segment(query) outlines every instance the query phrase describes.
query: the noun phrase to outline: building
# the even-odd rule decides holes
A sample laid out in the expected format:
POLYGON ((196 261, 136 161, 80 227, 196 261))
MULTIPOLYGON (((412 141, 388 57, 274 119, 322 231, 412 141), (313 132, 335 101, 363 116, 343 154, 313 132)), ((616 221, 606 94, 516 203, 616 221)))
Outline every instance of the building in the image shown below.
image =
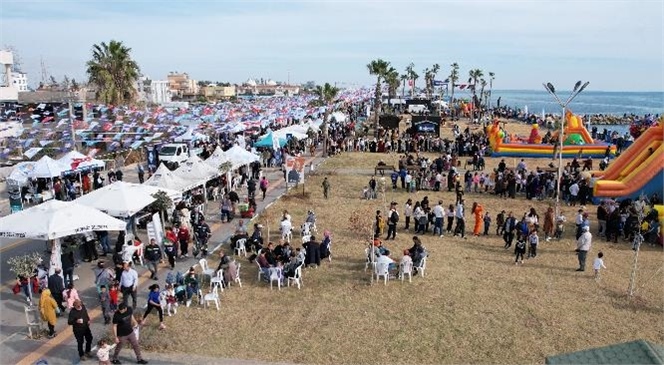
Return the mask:
POLYGON ((290 96, 299 94, 300 89, 300 85, 290 85, 279 83, 269 79, 265 81, 256 82, 254 79, 249 79, 242 85, 237 87, 237 95, 266 96, 290 96))
POLYGON ((171 90, 172 96, 181 98, 198 94, 199 89, 196 81, 190 78, 187 73, 181 73, 171 72, 168 76, 169 89, 171 90))
POLYGON ((137 80, 136 87, 138 96, 138 100, 144 102, 151 104, 162 104, 171 102, 171 93, 169 80, 152 80, 146 76, 142 76, 137 80))
POLYGON ((18 90, 18 92, 25 92, 29 91, 27 73, 19 72, 12 72, 12 80, 14 85, 18 90))
POLYGON ((236 96, 236 88, 234 85, 228 86, 221 86, 214 84, 210 84, 201 88, 201 93, 206 99, 211 100, 227 99, 236 96))
POLYGON ((2 79, 0 82, 0 102, 14 102, 18 101, 18 89, 15 85, 13 81, 13 76, 12 67, 14 62, 13 59, 13 53, 10 51, 6 51, 2 50, 0 53, 0 62, 2 69, 0 72, 2 72, 2 79))

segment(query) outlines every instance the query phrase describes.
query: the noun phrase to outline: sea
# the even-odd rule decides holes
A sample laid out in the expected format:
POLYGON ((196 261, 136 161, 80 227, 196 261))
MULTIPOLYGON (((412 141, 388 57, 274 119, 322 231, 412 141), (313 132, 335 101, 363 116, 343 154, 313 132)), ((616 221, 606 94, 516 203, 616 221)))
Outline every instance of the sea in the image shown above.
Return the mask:
MULTIPOLYGON (((590 91, 586 90, 577 96, 568 106, 574 114, 581 115, 607 114, 619 116, 626 114, 633 114, 641 116, 648 114, 664 114, 664 92, 614 92, 590 91)), ((544 90, 494 90, 491 97, 492 106, 496 106, 497 99, 501 98, 500 105, 525 110, 531 113, 539 114, 543 113, 560 115, 562 109, 552 96, 544 90)), ((570 95, 570 91, 558 91, 557 93, 563 101, 570 95)))

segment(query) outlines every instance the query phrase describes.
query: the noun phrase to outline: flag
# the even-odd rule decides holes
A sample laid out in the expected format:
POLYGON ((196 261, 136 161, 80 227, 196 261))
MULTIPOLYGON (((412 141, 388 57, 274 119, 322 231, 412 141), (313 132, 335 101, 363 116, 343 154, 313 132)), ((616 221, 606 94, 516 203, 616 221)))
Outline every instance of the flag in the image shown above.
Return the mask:
POLYGON ((408 80, 408 85, 412 87, 413 85, 413 81, 415 80, 410 79, 412 80, 408 80))

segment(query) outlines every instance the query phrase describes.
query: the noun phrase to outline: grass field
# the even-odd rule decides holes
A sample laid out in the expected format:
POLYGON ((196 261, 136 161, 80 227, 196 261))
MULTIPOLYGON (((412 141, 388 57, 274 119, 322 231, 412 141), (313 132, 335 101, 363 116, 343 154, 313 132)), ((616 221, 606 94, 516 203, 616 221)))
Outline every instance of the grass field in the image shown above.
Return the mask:
MULTIPOLYGON (((541 242, 537 259, 526 260, 523 266, 514 266, 513 250, 504 250, 502 239, 495 235, 467 238, 425 236, 421 239, 430 252, 426 277, 415 276, 412 283, 395 281, 370 285, 370 275, 364 271, 364 244, 362 238, 349 230, 348 218, 353 211, 383 209, 383 199, 369 201, 359 200, 361 190, 373 173, 373 166, 384 155, 352 153, 329 158, 306 183, 307 195, 303 197, 301 188, 295 189, 270 207, 276 217, 286 208, 297 226, 303 222, 308 208, 317 213, 319 233, 328 228, 333 232, 333 260, 316 269, 305 269, 303 289, 289 288, 270 290, 268 284, 256 282, 256 265, 241 258, 243 288, 233 287, 222 294, 220 312, 194 307, 180 309, 177 316, 166 318, 167 330, 158 332, 152 325, 142 330, 141 341, 145 349, 172 352, 181 352, 232 358, 248 358, 279 362, 325 364, 358 364, 525 363, 543 363, 545 356, 640 338, 664 344, 664 275, 661 270, 664 256, 661 250, 645 246, 640 254, 636 296, 630 300, 626 295, 634 252, 627 243, 611 244, 595 239, 589 257, 590 264, 600 250, 604 251, 607 268, 598 282, 592 277, 592 270, 578 273, 571 225, 563 241, 541 242), (331 198, 324 201, 320 184, 325 175, 332 184, 331 198)), ((467 231, 472 229, 473 219, 469 212, 472 201, 479 201, 494 217, 501 208, 523 214, 532 204, 542 216, 549 202, 527 201, 522 195, 513 200, 504 200, 488 194, 467 194, 467 231)), ((442 199, 445 205, 454 201, 453 193, 428 191, 411 194, 387 191, 386 201, 398 201, 401 209, 408 196, 417 201, 427 194, 432 203, 442 199)), ((396 240, 386 242, 397 261, 402 250, 411 246, 412 232, 403 231, 404 220, 402 215, 396 240)), ((574 218, 575 208, 564 207, 567 218, 574 218)), ((487 168, 495 167, 499 160, 487 159, 487 168)), ((271 226, 273 242, 278 228, 276 220, 271 226)), ((595 208, 589 207, 593 218, 595 208)), ((299 244, 299 234, 293 240, 299 244)))

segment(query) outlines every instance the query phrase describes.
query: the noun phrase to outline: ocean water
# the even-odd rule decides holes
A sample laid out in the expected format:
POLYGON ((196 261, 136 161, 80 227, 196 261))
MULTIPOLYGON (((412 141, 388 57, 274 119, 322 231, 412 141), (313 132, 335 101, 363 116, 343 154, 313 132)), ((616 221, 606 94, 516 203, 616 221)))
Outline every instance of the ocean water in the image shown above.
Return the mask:
MULTIPOLYGON (((664 113, 664 92, 610 92, 590 91, 586 90, 577 96, 568 106, 577 115, 598 114, 622 115, 626 113, 639 115, 664 113)), ((501 106, 507 106, 523 110, 527 107, 529 113, 541 114, 542 112, 561 115, 561 108, 552 96, 544 90, 493 90, 492 105, 496 106, 497 100, 501 96, 501 106)), ((556 93, 564 102, 571 92, 561 90, 556 93)))

